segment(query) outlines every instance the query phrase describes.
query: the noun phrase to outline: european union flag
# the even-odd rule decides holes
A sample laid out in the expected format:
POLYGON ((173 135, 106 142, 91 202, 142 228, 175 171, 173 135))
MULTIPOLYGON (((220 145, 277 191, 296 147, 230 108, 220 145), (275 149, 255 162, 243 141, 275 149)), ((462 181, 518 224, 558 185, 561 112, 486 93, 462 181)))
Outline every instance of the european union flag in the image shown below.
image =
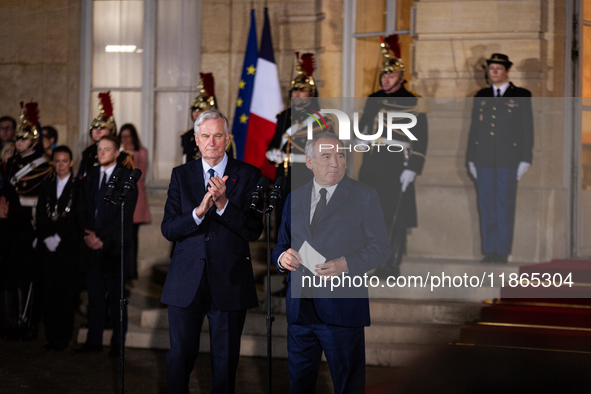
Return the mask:
POLYGON ((241 77, 239 84, 238 96, 236 102, 236 107, 233 121, 232 132, 236 146, 237 152, 237 159, 243 160, 246 141, 248 123, 250 116, 250 110, 258 53, 256 31, 255 10, 251 9, 251 23, 241 77))

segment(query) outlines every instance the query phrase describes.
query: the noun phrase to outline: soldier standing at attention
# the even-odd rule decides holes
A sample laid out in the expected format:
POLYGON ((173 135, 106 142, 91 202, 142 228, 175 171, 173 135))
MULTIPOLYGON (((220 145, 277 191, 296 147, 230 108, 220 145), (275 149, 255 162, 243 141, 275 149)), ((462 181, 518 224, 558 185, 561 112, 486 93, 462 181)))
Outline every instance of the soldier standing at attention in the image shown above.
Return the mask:
POLYGON ((405 68, 401 58, 398 35, 390 35, 383 40, 381 48, 384 57, 380 67, 380 85, 383 89, 369 95, 360 124, 360 130, 367 134, 375 134, 379 127, 380 114, 386 131, 387 113, 392 112, 410 113, 416 115, 417 123, 411 130, 417 141, 411 141, 408 136, 399 130, 393 130, 390 141, 384 132, 376 143, 400 147, 401 151, 395 153, 377 148, 363 154, 363 162, 359 175, 359 180, 369 185, 378 192, 386 226, 390 234, 392 251, 391 259, 376 271, 376 275, 381 277, 398 276, 403 254, 405 253, 407 232, 409 228, 417 227, 417 212, 414 182, 416 176, 421 174, 425 162, 428 139, 428 128, 426 115, 417 94, 405 88, 405 68))
POLYGON ((475 97, 467 151, 467 162, 469 171, 477 183, 478 201, 480 213, 483 258, 480 263, 506 263, 512 249, 516 199, 518 182, 531 165, 533 156, 533 120, 531 98, 531 91, 517 87, 508 80, 509 70, 512 64, 507 55, 495 53, 487 60, 489 77, 493 86, 479 90, 475 97))

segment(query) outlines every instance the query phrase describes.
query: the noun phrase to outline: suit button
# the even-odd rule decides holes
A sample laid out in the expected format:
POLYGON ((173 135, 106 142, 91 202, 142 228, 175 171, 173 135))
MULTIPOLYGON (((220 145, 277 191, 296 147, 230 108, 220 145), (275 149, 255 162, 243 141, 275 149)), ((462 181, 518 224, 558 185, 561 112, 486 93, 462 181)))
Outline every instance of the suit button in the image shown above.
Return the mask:
POLYGON ((495 124, 493 123, 491 123, 491 127, 495 127, 495 124))
POLYGON ((211 239, 207 236, 206 235, 205 240, 206 242, 210 240, 211 239))
POLYGON ((207 260, 204 258, 199 259, 202 261, 203 261, 207 260))
POLYGON ((490 135, 494 136, 494 132, 490 132, 490 135))
POLYGON ((475 141, 475 144, 478 145, 479 144, 478 141, 475 141))
POLYGON ((513 146, 517 146, 517 144, 515 143, 513 143, 513 146))
POLYGON ((508 112, 511 113, 513 111, 510 109, 508 109, 508 112))
POLYGON ((496 119, 496 116, 494 115, 491 116, 493 117, 491 118, 496 119))
POLYGON ((496 107, 492 107, 493 110, 496 110, 496 107))

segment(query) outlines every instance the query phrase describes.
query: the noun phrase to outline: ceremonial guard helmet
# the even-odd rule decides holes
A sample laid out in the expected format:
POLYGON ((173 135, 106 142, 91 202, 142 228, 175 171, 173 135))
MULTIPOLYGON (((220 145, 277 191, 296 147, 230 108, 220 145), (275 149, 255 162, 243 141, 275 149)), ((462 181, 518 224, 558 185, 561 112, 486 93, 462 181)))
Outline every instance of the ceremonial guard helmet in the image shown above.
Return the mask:
POLYGON ((24 102, 20 102, 21 110, 20 118, 21 124, 18 128, 15 136, 17 140, 18 139, 28 139, 34 142, 38 140, 40 127, 38 123, 39 118, 39 114, 38 103, 34 102, 30 102, 25 105, 24 102))
POLYGON ((214 86, 215 88, 213 73, 200 73, 201 81, 197 88, 199 89, 199 94, 195 98, 191 106, 191 112, 198 111, 205 111, 209 109, 217 109, 217 105, 214 94, 215 93, 214 86))
POLYGON ((380 69, 380 75, 392 72, 404 72, 405 68, 401 58, 401 49, 399 41, 399 37, 396 33, 387 37, 380 36, 381 42, 381 51, 384 57, 380 69))
POLYGON ((90 132, 92 132, 92 129, 100 129, 105 128, 109 130, 112 135, 116 134, 116 126, 113 114, 113 107, 111 98, 110 91, 102 92, 98 94, 99 101, 98 105, 99 109, 99 114, 92 122, 90 126, 90 132))
POLYGON ((316 91, 317 93, 316 84, 313 75, 315 68, 315 61, 313 53, 303 53, 300 59, 298 51, 295 54, 296 60, 296 76, 291 82, 291 86, 290 91, 306 91, 310 92, 310 97, 316 97, 316 91))

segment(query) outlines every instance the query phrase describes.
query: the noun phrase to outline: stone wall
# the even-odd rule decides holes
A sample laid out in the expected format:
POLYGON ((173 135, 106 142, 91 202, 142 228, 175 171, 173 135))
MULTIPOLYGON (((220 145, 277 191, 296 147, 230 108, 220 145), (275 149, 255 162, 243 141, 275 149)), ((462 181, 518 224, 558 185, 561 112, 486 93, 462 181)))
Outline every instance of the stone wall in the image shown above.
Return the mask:
POLYGON ((18 118, 20 111, 19 102, 32 100, 39 103, 41 125, 53 125, 59 130, 59 144, 66 144, 75 149, 78 141, 79 91, 80 3, 76 0, 3 0, 0 4, 0 86, 2 90, 0 97, 0 114, 18 118))

